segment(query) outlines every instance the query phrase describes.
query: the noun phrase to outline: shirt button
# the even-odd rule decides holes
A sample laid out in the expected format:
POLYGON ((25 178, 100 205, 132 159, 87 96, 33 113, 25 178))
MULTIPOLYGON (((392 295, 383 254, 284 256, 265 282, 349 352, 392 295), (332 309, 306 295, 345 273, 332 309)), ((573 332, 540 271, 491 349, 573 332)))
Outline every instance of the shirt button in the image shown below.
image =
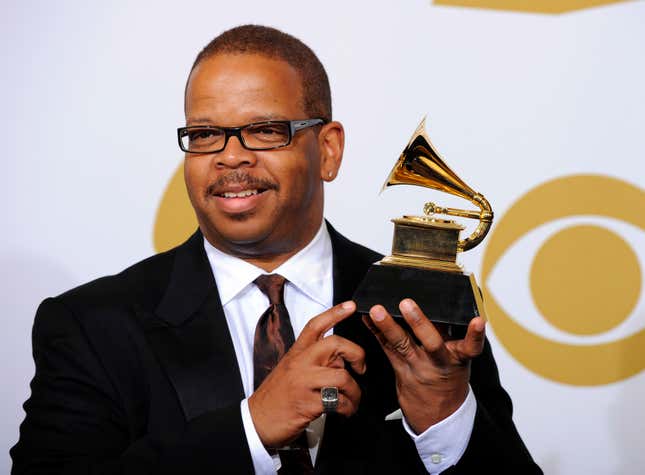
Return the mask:
POLYGON ((443 458, 441 454, 435 453, 431 455, 431 461, 433 464, 437 464, 441 463, 443 458))

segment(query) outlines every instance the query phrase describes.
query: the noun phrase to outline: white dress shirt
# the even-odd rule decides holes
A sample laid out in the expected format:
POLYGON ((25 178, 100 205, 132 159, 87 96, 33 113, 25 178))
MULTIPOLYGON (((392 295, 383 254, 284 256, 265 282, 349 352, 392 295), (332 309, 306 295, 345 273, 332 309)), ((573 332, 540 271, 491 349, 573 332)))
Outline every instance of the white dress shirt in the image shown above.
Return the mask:
MULTIPOLYGON (((252 282, 265 271, 243 260, 221 252, 204 239, 204 245, 213 273, 233 343, 246 398, 241 401, 242 419, 256 474, 275 474, 280 467, 280 460, 277 454, 272 457, 264 447, 254 427, 248 406, 248 397, 253 393, 253 348, 255 328, 260 317, 269 306, 268 297, 252 282)), ((288 311, 296 339, 307 322, 333 305, 332 247, 327 228, 323 223, 313 240, 304 248, 273 271, 285 277, 284 301, 288 311)), ((463 454, 471 435, 476 409, 476 401, 470 389, 467 399, 455 413, 418 435, 413 432, 403 418, 403 425, 416 444, 417 450, 429 473, 437 474, 456 463, 463 454)), ((314 463, 324 430, 324 415, 311 423, 307 431, 310 454, 314 463)))

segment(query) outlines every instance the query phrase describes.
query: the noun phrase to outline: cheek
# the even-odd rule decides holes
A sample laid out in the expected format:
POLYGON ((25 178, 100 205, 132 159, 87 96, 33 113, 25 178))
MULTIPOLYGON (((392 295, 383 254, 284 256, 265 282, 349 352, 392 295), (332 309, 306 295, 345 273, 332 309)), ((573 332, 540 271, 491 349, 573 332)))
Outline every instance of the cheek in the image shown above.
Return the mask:
POLYGON ((304 162, 302 166, 296 167, 291 171, 289 185, 290 189, 288 194, 290 201, 289 206, 296 208, 300 208, 304 206, 308 206, 316 195, 320 186, 320 174, 318 169, 312 162, 304 162))
POLYGON ((194 160, 195 157, 187 157, 184 162, 184 178, 187 190, 192 202, 194 202, 196 198, 202 197, 205 189, 208 185, 207 181, 208 173, 208 165, 207 160, 194 160))

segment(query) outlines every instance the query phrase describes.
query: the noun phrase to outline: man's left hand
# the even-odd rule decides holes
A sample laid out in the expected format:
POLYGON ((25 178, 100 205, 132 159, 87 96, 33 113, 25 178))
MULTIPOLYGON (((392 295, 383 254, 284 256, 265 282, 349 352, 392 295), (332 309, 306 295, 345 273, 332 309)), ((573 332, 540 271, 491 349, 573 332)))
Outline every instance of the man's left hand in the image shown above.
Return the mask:
POLYGON ((469 324, 464 339, 447 341, 436 326, 426 317, 416 303, 410 299, 405 299, 399 305, 402 315, 420 344, 392 318, 383 306, 379 305, 372 307, 369 317, 364 316, 363 321, 375 335, 389 360, 395 372, 397 393, 401 409, 410 427, 418 434, 450 415, 458 409, 467 397, 470 371, 470 360, 482 353, 485 337, 485 320, 481 317, 473 318, 469 324))

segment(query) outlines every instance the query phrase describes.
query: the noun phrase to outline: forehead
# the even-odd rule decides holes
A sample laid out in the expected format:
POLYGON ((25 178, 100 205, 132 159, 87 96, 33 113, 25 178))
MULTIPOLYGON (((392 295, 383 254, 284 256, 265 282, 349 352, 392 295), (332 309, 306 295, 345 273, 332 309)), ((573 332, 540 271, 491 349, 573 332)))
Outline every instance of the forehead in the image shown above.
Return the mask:
POLYGON ((303 107, 301 77, 297 70, 284 61, 256 54, 218 54, 199 63, 193 71, 189 79, 186 94, 186 123, 214 123, 231 126, 267 119, 296 119, 305 118, 303 107))

